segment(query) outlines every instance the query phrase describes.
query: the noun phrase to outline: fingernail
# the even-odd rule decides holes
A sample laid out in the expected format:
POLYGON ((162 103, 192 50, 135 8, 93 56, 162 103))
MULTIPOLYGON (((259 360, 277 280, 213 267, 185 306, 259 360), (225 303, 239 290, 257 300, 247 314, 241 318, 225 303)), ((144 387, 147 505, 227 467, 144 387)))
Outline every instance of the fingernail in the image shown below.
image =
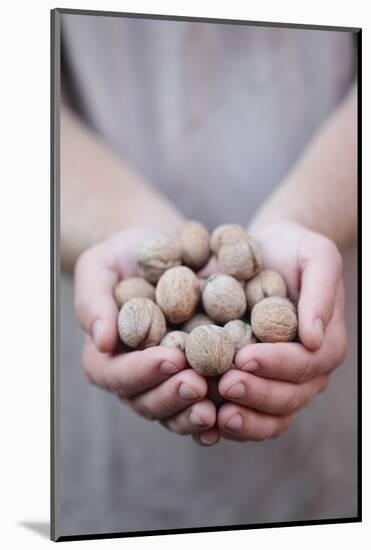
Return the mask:
POLYGON ((197 398, 200 397, 198 393, 185 383, 182 383, 179 388, 178 392, 180 397, 185 400, 192 400, 197 398))
POLYGON ((234 398, 240 398, 244 396, 245 394, 245 387, 243 383, 239 382, 230 388, 226 394, 227 397, 234 398))
POLYGON ((255 370, 258 368, 258 364, 256 361, 252 360, 253 361, 249 361, 245 364, 241 366, 241 370, 250 372, 255 370))
POLYGON ((178 367, 174 364, 168 361, 163 361, 160 365, 160 372, 165 375, 170 375, 175 373, 178 371, 178 367))
POLYGON ((93 339, 96 346, 99 347, 100 340, 102 332, 103 327, 103 323, 101 319, 96 319, 93 325, 92 332, 93 339))
POLYGON ((198 426, 204 426, 205 424, 205 423, 201 417, 194 411, 192 409, 190 416, 190 421, 193 425, 198 426))
POLYGON ((243 423, 242 416, 238 413, 233 416, 230 419, 226 424, 225 427, 231 430, 237 430, 241 429, 243 423))
POLYGON ((205 445, 210 445, 214 443, 214 439, 213 435, 209 434, 203 434, 201 435, 200 436, 200 441, 205 445))
POLYGON ((324 333, 324 328, 322 319, 318 318, 314 321, 314 324, 315 330, 319 338, 321 344, 322 344, 324 333))

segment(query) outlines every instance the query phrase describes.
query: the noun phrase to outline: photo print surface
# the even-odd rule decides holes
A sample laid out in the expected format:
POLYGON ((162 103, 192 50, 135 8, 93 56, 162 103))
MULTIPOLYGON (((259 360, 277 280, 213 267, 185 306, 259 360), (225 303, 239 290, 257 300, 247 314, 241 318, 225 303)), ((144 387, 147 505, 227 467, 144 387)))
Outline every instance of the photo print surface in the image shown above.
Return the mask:
POLYGON ((289 26, 255 23, 57 10, 52 12, 54 56, 53 80, 54 164, 56 278, 53 434, 53 539, 106 535, 220 529, 333 521, 356 521, 359 516, 357 388, 357 130, 359 29, 289 26))

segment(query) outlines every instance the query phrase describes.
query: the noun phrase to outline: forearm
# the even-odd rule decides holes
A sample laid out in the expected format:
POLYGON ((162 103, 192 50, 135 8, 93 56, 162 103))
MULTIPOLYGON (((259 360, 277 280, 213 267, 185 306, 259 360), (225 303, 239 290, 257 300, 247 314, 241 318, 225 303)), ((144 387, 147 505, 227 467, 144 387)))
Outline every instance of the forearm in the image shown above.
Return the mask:
POLYGON ((320 129, 302 156, 282 183, 263 205, 252 221, 250 230, 275 222, 286 220, 297 222, 332 239, 341 249, 356 238, 357 215, 356 197, 357 189, 357 115, 356 87, 353 87, 347 96, 320 129))
POLYGON ((134 225, 145 225, 171 234, 182 221, 182 216, 170 202, 150 187, 143 178, 109 150, 107 146, 85 126, 75 114, 63 103, 61 110, 61 249, 62 269, 71 271, 77 258, 82 251, 112 234, 134 225))

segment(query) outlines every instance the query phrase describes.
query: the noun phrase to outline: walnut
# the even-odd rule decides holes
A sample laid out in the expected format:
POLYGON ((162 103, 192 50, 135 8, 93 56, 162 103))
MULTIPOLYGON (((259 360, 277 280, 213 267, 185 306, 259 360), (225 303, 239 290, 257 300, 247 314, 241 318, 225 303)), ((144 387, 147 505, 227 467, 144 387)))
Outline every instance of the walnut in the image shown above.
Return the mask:
POLYGON ((181 264, 181 250, 177 241, 163 237, 147 241, 138 253, 138 272, 140 276, 152 283, 156 283, 164 272, 170 268, 181 264))
POLYGON ((248 306, 250 310, 254 307, 257 302, 267 297, 277 296, 283 298, 287 297, 287 289, 286 284, 281 274, 276 271, 270 270, 263 270, 247 282, 245 289, 248 306))
POLYGON ((210 242, 210 248, 213 253, 217 255, 221 246, 224 244, 233 244, 237 240, 247 240, 250 238, 248 233, 243 226, 236 224, 223 224, 214 229, 211 235, 210 242))
POLYGON ((227 333, 233 342, 236 354, 242 347, 257 342, 254 336, 250 325, 246 323, 241 320, 232 320, 225 324, 223 328, 227 333))
POLYGON ((191 220, 184 223, 180 229, 177 236, 180 246, 183 263, 191 268, 196 272, 205 266, 210 256, 209 241, 209 233, 204 225, 196 221, 191 220))
POLYGON ((192 270, 185 266, 178 266, 168 270, 163 274, 158 282, 156 290, 156 300, 169 322, 176 324, 181 323, 191 318, 197 306, 200 296, 200 284, 198 278, 192 270))
POLYGON ((174 347, 178 349, 183 352, 185 351, 185 347, 188 336, 188 333, 178 330, 174 330, 176 331, 171 331, 167 333, 161 341, 160 345, 171 347, 174 347))
POLYGON ((118 315, 118 329, 121 341, 131 348, 145 348, 157 345, 166 333, 166 323, 165 318, 161 310, 154 302, 147 298, 143 297, 137 297, 129 300, 122 307, 118 315))
POLYGON ((189 335, 186 344, 185 352, 187 360, 193 369, 202 376, 214 376, 222 374, 232 367, 234 352, 234 348, 233 343, 226 332, 222 328, 215 325, 195 327, 189 335))
POLYGON ((259 246, 252 239, 246 240, 239 239, 235 241, 224 244, 220 248, 217 257, 219 266, 221 271, 237 278, 237 279, 248 280, 259 272, 262 267, 262 258, 259 246))
POLYGON ((193 329, 199 326, 212 325, 216 323, 212 320, 206 315, 201 313, 197 313, 182 326, 182 330, 186 332, 186 333, 190 333, 193 329))
POLYGON ((155 289, 153 285, 146 280, 140 277, 132 277, 121 281, 117 284, 114 290, 114 296, 118 306, 121 307, 125 302, 134 297, 146 297, 154 301, 155 299, 155 289))
POLYGON ((242 317, 246 310, 246 299, 244 290, 237 280, 231 276, 226 274, 217 274, 209 277, 202 293, 202 301, 205 312, 211 319, 217 323, 224 323, 234 319, 238 319, 242 317))
POLYGON ((285 342, 293 340, 296 337, 298 324, 297 316, 294 305, 288 299, 279 297, 268 297, 258 302, 253 308, 251 314, 251 325, 253 332, 260 341, 265 342, 285 342))

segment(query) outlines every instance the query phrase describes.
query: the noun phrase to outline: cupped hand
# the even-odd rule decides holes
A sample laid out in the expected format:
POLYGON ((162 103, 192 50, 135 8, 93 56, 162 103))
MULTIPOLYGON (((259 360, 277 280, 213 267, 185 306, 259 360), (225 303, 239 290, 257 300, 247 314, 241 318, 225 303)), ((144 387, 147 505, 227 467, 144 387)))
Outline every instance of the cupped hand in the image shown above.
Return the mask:
MULTIPOLYGON (((298 304, 298 333, 300 342, 249 345, 239 351, 235 359, 235 368, 222 375, 219 385, 219 392, 228 401, 218 410, 217 423, 218 430, 223 438, 240 441, 251 440, 258 441, 279 436, 287 429, 297 412, 327 387, 331 372, 342 363, 346 355, 347 341, 344 319, 344 292, 341 257, 335 245, 328 239, 297 224, 287 222, 276 224, 254 231, 253 235, 262 247, 264 267, 279 271, 287 282, 290 298, 298 304)), ((215 435, 215 426, 210 432, 206 431, 202 436, 215 435)), ((214 262, 208 270, 218 269, 214 262)))
POLYGON ((75 310, 80 323, 86 333, 86 338, 83 355, 83 367, 89 381, 114 394, 138 414, 149 420, 159 420, 165 427, 179 434, 192 434, 204 431, 215 425, 216 419, 216 409, 214 404, 206 398, 207 388, 207 381, 191 369, 186 369, 185 356, 179 350, 163 346, 158 346, 139 351, 130 351, 119 342, 117 330, 117 319, 118 309, 113 296, 113 289, 119 280, 135 275, 137 259, 136 255, 141 243, 154 236, 153 230, 145 228, 134 228, 123 232, 99 244, 83 253, 78 260, 75 271, 75 310))

